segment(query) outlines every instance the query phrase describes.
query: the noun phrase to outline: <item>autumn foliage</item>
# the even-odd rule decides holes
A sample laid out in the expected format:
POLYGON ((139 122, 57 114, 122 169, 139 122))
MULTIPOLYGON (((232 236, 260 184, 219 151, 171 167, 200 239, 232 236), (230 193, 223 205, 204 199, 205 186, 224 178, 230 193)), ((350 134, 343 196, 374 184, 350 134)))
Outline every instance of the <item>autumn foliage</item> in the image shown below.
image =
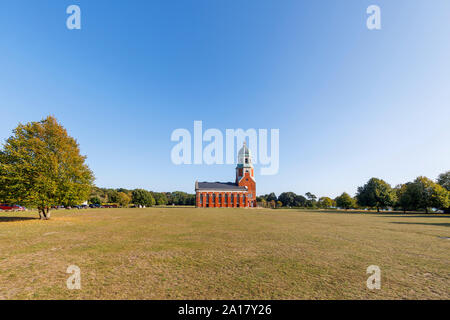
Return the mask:
POLYGON ((77 141, 68 135, 66 130, 60 125, 54 117, 50 116, 39 122, 32 122, 25 124, 19 124, 0 152, 0 202, 19 204, 34 208, 38 208, 41 219, 49 219, 51 206, 64 205, 68 206, 78 204, 88 199, 94 178, 92 172, 85 163, 86 157, 81 155, 77 141))

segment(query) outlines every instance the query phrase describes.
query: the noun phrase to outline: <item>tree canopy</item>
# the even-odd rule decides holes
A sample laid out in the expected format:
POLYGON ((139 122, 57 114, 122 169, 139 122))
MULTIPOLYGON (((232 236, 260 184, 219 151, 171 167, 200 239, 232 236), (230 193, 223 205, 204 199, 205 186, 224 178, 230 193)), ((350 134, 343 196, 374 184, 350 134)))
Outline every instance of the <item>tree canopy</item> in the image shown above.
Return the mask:
POLYGON ((447 171, 447 172, 440 174, 437 180, 437 183, 443 187, 448 191, 450 191, 450 171, 447 171))
POLYGON ((389 184, 382 180, 377 178, 372 178, 363 186, 358 188, 356 198, 359 205, 363 207, 367 207, 376 208, 379 213, 380 208, 385 208, 389 206, 394 206, 396 199, 396 195, 389 184))
POLYGON ((338 207, 346 209, 355 208, 356 204, 356 201, 347 193, 345 192, 343 193, 335 199, 336 203, 336 204, 338 207))
POLYGON ((123 192, 118 192, 117 198, 118 197, 117 201, 122 207, 126 207, 128 206, 132 199, 131 198, 127 193, 123 192))
POLYGON ((132 202, 134 205, 138 205, 148 207, 155 205, 155 200, 151 192, 141 189, 136 189, 132 191, 132 202))
POLYGON ((336 204, 334 200, 328 197, 321 197, 318 202, 318 206, 321 208, 327 208, 334 207, 336 204))
POLYGON ((416 179, 413 184, 415 193, 416 201, 416 209, 424 209, 427 213, 429 208, 439 208, 443 209, 449 207, 449 192, 445 188, 429 179, 421 176, 416 179))
POLYGON ((0 201, 38 208, 41 219, 50 219, 50 207, 60 205, 75 205, 87 200, 89 196, 94 177, 92 172, 85 162, 86 157, 81 155, 78 144, 57 121, 54 117, 50 116, 39 122, 31 122, 24 125, 20 124, 13 130, 13 134, 6 142, 0 153, 0 201))

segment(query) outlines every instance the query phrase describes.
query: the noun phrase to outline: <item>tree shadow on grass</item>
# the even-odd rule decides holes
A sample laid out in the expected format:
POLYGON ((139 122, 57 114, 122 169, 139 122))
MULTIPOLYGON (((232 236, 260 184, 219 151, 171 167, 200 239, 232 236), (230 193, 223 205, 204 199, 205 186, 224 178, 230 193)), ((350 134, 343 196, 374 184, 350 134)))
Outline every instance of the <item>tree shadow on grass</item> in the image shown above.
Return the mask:
POLYGON ((364 215, 373 216, 384 217, 419 218, 450 218, 450 214, 442 213, 436 214, 438 213, 434 213, 414 212, 409 212, 405 213, 401 211, 383 211, 379 212, 359 210, 311 210, 311 212, 319 212, 337 214, 347 214, 364 215))
MULTIPOLYGON (((450 218, 450 215, 446 214, 407 214, 395 215, 391 214, 389 217, 402 218, 450 218)), ((381 215, 379 216, 387 217, 389 216, 386 215, 381 215)))
POLYGON ((39 218, 31 217, 10 217, 0 216, 0 223, 5 222, 9 222, 26 221, 35 220, 39 220, 39 218))
POLYGON ((418 225, 433 226, 450 227, 450 223, 432 223, 410 222, 392 222, 390 223, 397 224, 401 224, 414 225, 418 225))

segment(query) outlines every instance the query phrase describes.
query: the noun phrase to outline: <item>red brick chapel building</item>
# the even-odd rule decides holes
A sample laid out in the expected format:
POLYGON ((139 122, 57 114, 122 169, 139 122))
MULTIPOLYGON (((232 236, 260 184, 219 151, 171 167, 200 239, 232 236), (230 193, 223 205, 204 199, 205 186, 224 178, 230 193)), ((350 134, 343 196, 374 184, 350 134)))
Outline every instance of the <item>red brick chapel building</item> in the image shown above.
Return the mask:
POLYGON ((225 183, 219 182, 195 182, 196 200, 196 207, 201 207, 205 208, 210 207, 256 207, 256 184, 254 176, 254 169, 252 164, 251 153, 245 142, 238 154, 238 163, 236 169, 236 179, 234 183, 230 182, 225 183))

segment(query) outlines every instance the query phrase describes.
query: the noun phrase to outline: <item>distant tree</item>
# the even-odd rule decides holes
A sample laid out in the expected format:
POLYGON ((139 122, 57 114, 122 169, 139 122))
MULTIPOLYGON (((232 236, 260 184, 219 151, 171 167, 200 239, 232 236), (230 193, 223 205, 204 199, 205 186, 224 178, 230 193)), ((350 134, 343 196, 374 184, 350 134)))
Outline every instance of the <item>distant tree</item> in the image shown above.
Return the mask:
POLYGON ((167 205, 168 201, 167 197, 165 193, 153 193, 153 197, 155 198, 156 204, 157 205, 167 205))
POLYGON ((107 202, 110 203, 117 203, 119 202, 118 193, 116 190, 112 189, 107 189, 106 192, 107 202))
POLYGON ((24 125, 20 124, 14 129, 13 134, 6 142, 0 153, 0 201, 38 208, 40 219, 50 219, 50 207, 60 205, 73 205, 78 204, 88 199, 94 178, 93 174, 85 162, 86 157, 81 155, 78 144, 57 121, 54 117, 50 116, 39 122, 31 122, 24 125))
POLYGON ((131 195, 132 191, 132 190, 127 189, 123 188, 119 188, 115 190, 118 192, 123 192, 129 195, 131 195))
POLYGON ((195 205, 195 194, 189 194, 184 192, 178 191, 174 191, 176 192, 169 193, 167 194, 168 204, 171 205, 195 205))
POLYGON ((277 201, 277 195, 276 197, 275 192, 274 194, 273 192, 269 194, 266 198, 267 201, 269 202, 273 201, 277 201))
POLYGON ((317 197, 313 194, 309 192, 308 191, 305 195, 307 198, 306 206, 312 208, 316 206, 316 201, 317 197))
POLYGON ((267 208, 267 201, 262 197, 260 197, 260 201, 257 201, 257 203, 261 206, 265 208, 266 206, 267 208))
POLYGON ((149 207, 155 205, 155 200, 150 192, 146 190, 142 189, 136 189, 132 191, 131 202, 135 205, 149 207))
POLYGON ((295 195, 294 198, 293 206, 296 207, 305 207, 307 204, 307 200, 304 196, 300 195, 295 195))
POLYGON ((336 204, 339 208, 343 208, 347 210, 347 209, 354 208, 356 204, 354 199, 348 194, 344 192, 344 193, 339 196, 335 199, 336 203, 336 204))
POLYGON ((417 201, 416 205, 417 209, 424 209, 427 214, 429 208, 435 208, 444 209, 450 206, 449 192, 445 188, 440 185, 435 183, 431 180, 422 176, 417 178, 414 182, 414 186, 413 188, 417 201))
POLYGON ((296 195, 295 193, 291 192, 284 192, 279 195, 278 200, 282 202, 284 206, 291 207, 289 206, 294 206, 294 199, 296 195))
POLYGON ((416 210, 419 205, 419 197, 420 190, 419 192, 418 186, 410 182, 400 185, 395 188, 397 201, 396 202, 396 207, 402 209, 405 213, 409 210, 416 210))
POLYGON ((309 192, 308 192, 304 195, 306 196, 308 200, 313 201, 315 201, 317 198, 315 195, 309 192))
POLYGON ((277 208, 276 207, 276 201, 275 200, 271 200, 269 203, 269 207, 273 209, 277 208))
POLYGON ((437 180, 437 183, 443 187, 448 191, 450 191, 450 171, 448 171, 445 173, 440 174, 437 180))
POLYGON ((127 207, 131 201, 131 198, 127 193, 123 192, 119 192, 117 197, 118 197, 117 201, 120 205, 122 207, 127 207))
POLYGON ((91 189, 90 198, 92 198, 96 197, 100 199, 100 203, 107 203, 108 201, 106 193, 106 189, 93 186, 91 189))
POLYGON ((375 178, 371 178, 364 186, 358 188, 356 197, 358 205, 362 207, 369 207, 376 208, 379 213, 381 208, 385 208, 389 206, 393 206, 396 201, 396 195, 389 184, 384 181, 380 179, 375 178))
MULTIPOLYGON (((440 174, 437 180, 438 184, 445 188, 449 193, 450 191, 450 171, 448 171, 445 173, 440 174)), ((445 211, 445 213, 450 213, 450 204, 448 207, 444 209, 445 211)))
POLYGON ((102 203, 100 198, 96 196, 95 197, 91 197, 89 201, 90 204, 97 205, 101 205, 101 203, 102 203))
POLYGON ((318 206, 321 208, 329 208, 335 206, 335 201, 328 197, 321 197, 318 202, 318 206))

